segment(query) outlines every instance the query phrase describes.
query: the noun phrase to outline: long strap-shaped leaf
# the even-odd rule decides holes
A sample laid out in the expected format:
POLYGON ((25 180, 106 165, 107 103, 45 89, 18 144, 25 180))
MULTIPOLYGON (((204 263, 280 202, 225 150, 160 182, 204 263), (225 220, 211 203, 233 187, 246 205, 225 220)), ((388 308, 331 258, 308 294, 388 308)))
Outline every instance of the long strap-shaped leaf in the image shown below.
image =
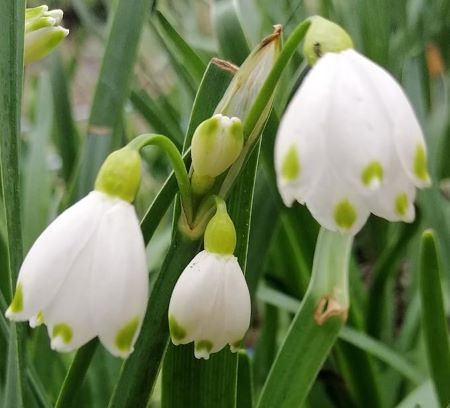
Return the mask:
POLYGON ((424 232, 422 237, 420 263, 420 290, 422 302, 422 325, 427 351, 427 355, 431 376, 440 402, 442 407, 447 407, 450 403, 450 346, 448 329, 443 300, 441 282, 442 276, 440 268, 440 262, 435 235, 433 231, 429 230, 424 232))
MULTIPOLYGON (((25 17, 25 0, 2 0, 0 4, 0 81, 1 169, 3 196, 6 213, 7 234, 9 243, 8 247, 9 265, 8 287, 4 289, 8 301, 10 301, 22 259, 22 245, 19 166, 20 119, 23 73, 24 25, 25 17)), ((23 407, 23 384, 24 374, 22 344, 22 326, 11 324, 9 340, 5 399, 0 403, 7 407, 23 407)))
POLYGON ((95 93, 88 126, 88 131, 81 160, 81 164, 78 188, 78 197, 84 196, 91 190, 98 170, 112 147, 112 137, 114 133, 114 129, 118 123, 128 92, 139 41, 147 10, 153 5, 154 0, 118 0, 114 10, 105 51, 95 93))

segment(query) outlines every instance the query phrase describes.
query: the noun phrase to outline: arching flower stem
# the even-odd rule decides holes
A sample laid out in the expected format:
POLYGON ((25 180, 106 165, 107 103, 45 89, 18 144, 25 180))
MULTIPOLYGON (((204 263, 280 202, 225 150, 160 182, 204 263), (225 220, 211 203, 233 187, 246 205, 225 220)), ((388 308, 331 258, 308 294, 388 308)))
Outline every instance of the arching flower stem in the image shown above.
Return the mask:
POLYGON ((142 150, 146 146, 154 145, 163 149, 168 156, 171 162, 178 185, 180 194, 181 202, 185 217, 189 225, 191 224, 193 217, 192 195, 191 186, 186 168, 181 154, 173 142, 166 136, 158 134, 142 134, 131 141, 127 146, 138 151, 142 150))

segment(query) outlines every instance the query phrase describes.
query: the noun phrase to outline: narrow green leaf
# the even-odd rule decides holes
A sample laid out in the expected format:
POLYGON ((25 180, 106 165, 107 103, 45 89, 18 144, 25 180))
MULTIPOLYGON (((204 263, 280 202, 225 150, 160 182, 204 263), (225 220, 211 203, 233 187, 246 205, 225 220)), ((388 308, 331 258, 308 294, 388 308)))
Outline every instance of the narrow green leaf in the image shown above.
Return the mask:
MULTIPOLYGON (((22 236, 19 165, 20 119, 23 75, 24 27, 25 15, 25 0, 20 0, 0 2, 0 114, 1 132, 0 143, 2 187, 7 229, 9 266, 8 281, 9 290, 6 294, 11 295, 16 282, 22 258, 22 236)), ((23 340, 23 332, 19 325, 11 324, 10 329, 7 355, 6 388, 2 406, 19 408, 23 407, 24 379, 23 340)))
POLYGON ((215 25, 216 32, 219 43, 221 57, 226 59, 237 65, 241 65, 249 53, 250 49, 238 18, 237 12, 235 6, 235 2, 231 0, 215 0, 213 3, 213 18, 215 25))
POLYGON ((441 286, 442 274, 440 268, 440 261, 436 238, 433 230, 428 230, 423 233, 422 237, 420 257, 420 290, 422 302, 422 324, 431 376, 441 405, 445 407, 450 404, 450 389, 449 385, 450 373, 450 349, 448 328, 445 312, 441 286))
POLYGON ((147 10, 152 6, 154 0, 136 0, 132 4, 127 0, 118 0, 114 4, 112 23, 109 31, 108 38, 92 107, 81 162, 78 189, 78 197, 84 196, 92 189, 98 170, 112 148, 112 138, 119 119, 122 115, 122 110, 128 93, 139 41, 147 10))
POLYGON ((197 54, 189 45, 169 22, 161 12, 156 11, 154 15, 158 23, 157 25, 161 34, 164 33, 164 37, 168 39, 172 45, 174 55, 177 55, 179 61, 194 79, 199 83, 203 76, 206 66, 197 54))
POLYGON ((48 224, 52 184, 51 174, 48 168, 48 148, 53 127, 53 107, 49 76, 44 73, 39 78, 37 90, 37 105, 35 119, 35 123, 30 134, 27 154, 24 161, 23 170, 23 198, 24 202, 23 211, 23 218, 24 222, 23 233, 23 243, 25 250, 29 249, 38 236, 48 224))
MULTIPOLYGON (((385 344, 370 337, 366 334, 346 326, 342 328, 339 334, 340 338, 350 344, 351 344, 372 355, 393 368, 415 384, 419 384, 423 380, 424 375, 402 356, 389 348, 385 344)), ((297 311, 300 305, 300 301, 266 286, 261 286, 258 292, 258 297, 265 302, 281 308, 293 313, 297 311)))
POLYGON ((69 408, 73 403, 83 381, 91 360, 99 343, 97 339, 94 339, 85 345, 77 352, 71 365, 68 373, 61 388, 60 392, 54 408, 69 408))
POLYGON ((63 166, 62 173, 66 183, 70 180, 74 172, 78 151, 78 145, 79 141, 77 132, 72 115, 69 95, 68 80, 60 54, 55 51, 51 61, 51 72, 50 76, 53 95, 53 103, 55 107, 54 112, 56 128, 56 140, 61 157, 63 166))
POLYGON ((396 406, 396 408, 414 408, 425 407, 429 408, 434 407, 438 408, 439 403, 435 393, 434 387, 432 381, 426 381, 419 386, 414 389, 409 395, 396 406))
POLYGON ((238 364, 237 387, 237 392, 236 407, 243 408, 253 408, 253 390, 252 369, 251 362, 247 352, 241 350, 238 354, 238 364))

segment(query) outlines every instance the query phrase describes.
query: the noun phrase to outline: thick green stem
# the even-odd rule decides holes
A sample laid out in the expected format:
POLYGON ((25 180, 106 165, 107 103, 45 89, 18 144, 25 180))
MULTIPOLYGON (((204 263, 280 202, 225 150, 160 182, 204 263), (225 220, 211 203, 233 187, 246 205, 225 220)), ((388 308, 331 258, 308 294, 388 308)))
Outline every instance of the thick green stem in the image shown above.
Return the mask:
POLYGON ((301 406, 314 382, 320 368, 327 357, 346 319, 349 305, 348 286, 348 279, 349 261, 353 237, 321 229, 316 247, 312 275, 307 292, 292 323, 288 334, 265 383, 258 405, 259 408, 267 408, 277 406, 283 408, 289 408, 295 406, 301 406))
POLYGON ((144 146, 155 145, 163 149, 170 159, 179 188, 182 206, 188 223, 192 223, 193 211, 191 186, 186 168, 181 154, 174 143, 170 139, 163 135, 155 134, 143 134, 132 140, 128 145, 130 147, 140 151, 144 146))

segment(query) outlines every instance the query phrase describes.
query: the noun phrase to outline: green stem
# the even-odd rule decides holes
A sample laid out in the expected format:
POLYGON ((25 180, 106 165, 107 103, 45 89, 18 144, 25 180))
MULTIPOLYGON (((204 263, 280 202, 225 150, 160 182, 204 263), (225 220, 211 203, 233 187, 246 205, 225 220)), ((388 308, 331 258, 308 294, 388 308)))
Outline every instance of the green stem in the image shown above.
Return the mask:
POLYGON ((67 408, 71 406, 76 399, 76 395, 79 391, 92 358, 99 343, 98 339, 95 338, 78 350, 63 383, 54 408, 67 408))
POLYGON ((257 408, 300 406, 307 396, 323 363, 327 357, 346 319, 349 304, 348 289, 348 279, 349 261, 353 237, 329 231, 322 228, 319 234, 314 259, 312 275, 307 292, 292 323, 287 336, 272 367, 262 391, 257 408))
POLYGON ((182 206, 189 225, 192 221, 193 217, 192 192, 188 174, 181 154, 174 143, 170 139, 163 135, 155 134, 142 134, 131 141, 128 146, 139 151, 146 146, 155 145, 163 149, 170 159, 179 188, 182 206))

